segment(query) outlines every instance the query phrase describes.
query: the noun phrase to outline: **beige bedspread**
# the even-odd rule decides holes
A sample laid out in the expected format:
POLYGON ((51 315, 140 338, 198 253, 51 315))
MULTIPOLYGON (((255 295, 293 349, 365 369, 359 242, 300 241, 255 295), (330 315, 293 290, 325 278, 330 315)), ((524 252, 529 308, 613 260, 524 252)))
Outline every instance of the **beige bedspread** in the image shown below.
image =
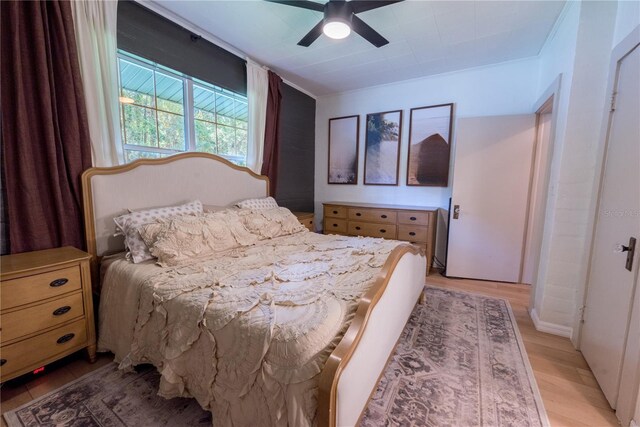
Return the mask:
POLYGON ((233 249, 191 265, 163 268, 149 263, 134 265, 121 257, 107 261, 100 303, 99 350, 114 352, 123 369, 143 363, 153 363, 162 375, 159 394, 165 397, 192 396, 205 408, 213 412, 214 425, 235 426, 314 426, 317 403, 318 377, 326 360, 345 332, 354 314, 358 299, 372 284, 389 254, 400 242, 378 239, 319 235, 307 231, 262 241, 253 246, 233 249))

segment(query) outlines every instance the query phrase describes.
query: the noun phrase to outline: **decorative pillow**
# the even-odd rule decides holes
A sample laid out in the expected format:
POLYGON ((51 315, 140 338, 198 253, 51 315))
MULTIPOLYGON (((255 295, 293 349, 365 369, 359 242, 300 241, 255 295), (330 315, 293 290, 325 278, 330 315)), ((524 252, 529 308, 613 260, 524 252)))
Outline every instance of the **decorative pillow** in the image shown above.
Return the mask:
POLYGON ((279 207, 277 203, 273 197, 267 197, 265 198, 247 199, 237 203, 236 206, 243 209, 256 209, 254 210, 267 209, 277 208, 279 207))
POLYGON ((114 218, 116 224, 116 228, 124 234, 125 238, 125 246, 128 248, 127 257, 135 263, 138 263, 153 258, 147 246, 140 235, 139 228, 144 225, 148 224, 160 219, 184 215, 196 215, 203 212, 203 207, 201 201, 198 200, 182 205, 170 207, 164 207, 153 209, 134 212, 114 218))
POLYGON ((213 205, 209 205, 203 204, 203 209, 204 213, 211 213, 218 212, 229 209, 237 209, 236 207, 224 206, 213 205))
POLYGON ((248 231, 257 236, 260 240, 293 234, 303 231, 308 231, 306 227, 301 224, 295 215, 293 215, 289 209, 282 207, 275 207, 277 208, 255 210, 253 209, 243 209, 239 211, 240 216, 244 225, 248 231))
POLYGON ((140 235, 150 249, 151 254, 158 258, 158 264, 165 266, 174 266, 212 255, 218 252, 241 246, 253 245, 259 238, 248 232, 240 218, 237 209, 228 209, 223 211, 195 216, 185 216, 162 219, 150 224, 143 225, 140 229, 140 235))

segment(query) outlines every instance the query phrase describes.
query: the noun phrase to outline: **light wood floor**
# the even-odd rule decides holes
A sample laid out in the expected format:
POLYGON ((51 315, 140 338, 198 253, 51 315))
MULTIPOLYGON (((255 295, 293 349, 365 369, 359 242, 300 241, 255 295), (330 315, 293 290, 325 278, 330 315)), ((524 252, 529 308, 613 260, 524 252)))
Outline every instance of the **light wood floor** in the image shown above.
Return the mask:
MULTIPOLYGON (((473 292, 504 298, 510 301, 516 319, 552 426, 591 426, 595 427, 618 426, 618 422, 580 352, 575 350, 568 339, 540 332, 535 329, 527 311, 530 290, 530 286, 457 279, 448 279, 436 274, 427 277, 427 283, 436 286, 473 292)), ((113 355, 99 355, 98 361, 92 365, 85 361, 81 352, 53 364, 47 367, 47 373, 37 377, 26 376, 3 384, 0 392, 2 413, 20 406, 110 362, 113 355)), ((3 418, 0 426, 7 426, 3 418)))

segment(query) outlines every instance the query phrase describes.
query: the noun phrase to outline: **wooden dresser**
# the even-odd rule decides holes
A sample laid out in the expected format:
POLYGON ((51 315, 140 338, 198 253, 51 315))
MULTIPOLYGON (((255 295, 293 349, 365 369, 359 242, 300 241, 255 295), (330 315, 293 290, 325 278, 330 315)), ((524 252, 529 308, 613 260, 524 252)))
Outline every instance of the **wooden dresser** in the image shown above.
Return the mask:
POLYGON ((340 202, 328 202, 323 204, 323 229, 325 234, 337 234, 353 236, 360 236, 379 237, 410 242, 423 248, 427 257, 427 275, 429 272, 434 253, 437 218, 437 208, 375 204, 340 202))
POLYGON ((5 381, 31 371, 81 349, 86 348, 91 362, 95 361, 96 345, 89 261, 90 255, 73 247, 60 248, 5 256, 1 257, 0 290, 0 381, 5 381))
POLYGON ((314 222, 314 213, 310 212, 292 212, 298 219, 302 225, 304 225, 308 230, 313 232, 315 231, 314 222))

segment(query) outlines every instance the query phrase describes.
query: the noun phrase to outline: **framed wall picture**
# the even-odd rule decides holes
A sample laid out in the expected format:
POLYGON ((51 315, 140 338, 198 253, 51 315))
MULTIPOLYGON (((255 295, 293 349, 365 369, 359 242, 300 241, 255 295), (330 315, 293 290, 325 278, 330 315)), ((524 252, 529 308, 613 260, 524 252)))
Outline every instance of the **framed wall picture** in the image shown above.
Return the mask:
POLYGON ((407 186, 431 186, 446 187, 448 184, 451 137, 452 133, 452 116, 453 104, 444 104, 411 109, 410 116, 409 149, 407 171, 407 186))
POLYGON ((355 115, 329 119, 329 138, 328 161, 328 184, 357 184, 358 166, 359 136, 359 116, 355 115))
POLYGON ((365 156, 364 171, 364 185, 398 185, 399 162, 401 138, 402 116, 402 110, 368 114, 366 121, 365 156))

